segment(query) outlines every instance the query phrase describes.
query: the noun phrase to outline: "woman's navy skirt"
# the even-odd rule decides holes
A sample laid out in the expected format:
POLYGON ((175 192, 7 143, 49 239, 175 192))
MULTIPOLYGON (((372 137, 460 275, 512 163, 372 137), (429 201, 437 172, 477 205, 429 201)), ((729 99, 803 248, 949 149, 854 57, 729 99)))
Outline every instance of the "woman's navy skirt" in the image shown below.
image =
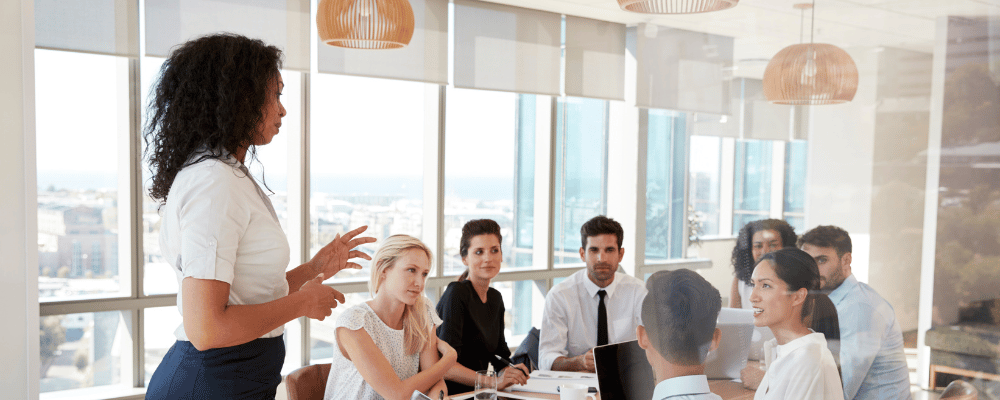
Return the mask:
POLYGON ((274 399, 277 387, 281 381, 281 370, 285 356, 284 340, 280 336, 273 338, 262 338, 237 346, 199 351, 188 341, 177 341, 169 350, 152 376, 146 395, 146 400, 163 399, 274 399))

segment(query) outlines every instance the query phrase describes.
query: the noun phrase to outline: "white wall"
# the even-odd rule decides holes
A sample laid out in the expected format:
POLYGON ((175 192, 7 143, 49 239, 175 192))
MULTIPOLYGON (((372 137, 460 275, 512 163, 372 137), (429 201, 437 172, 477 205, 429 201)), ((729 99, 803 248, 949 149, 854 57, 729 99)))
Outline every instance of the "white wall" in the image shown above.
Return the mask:
POLYGON ((36 399, 38 395, 39 374, 38 361, 39 353, 37 283, 37 206, 35 196, 26 195, 36 191, 34 128, 34 83, 33 65, 34 29, 33 0, 0 2, 0 53, 6 58, 0 65, 0 119, 3 123, 3 144, 0 148, 0 256, 0 319, 5 327, 0 332, 0 399, 36 399))
POLYGON ((736 241, 733 237, 729 239, 715 239, 703 241, 700 245, 693 245, 688 248, 688 256, 707 258, 711 260, 712 264, 711 268, 697 270, 706 280, 719 290, 723 300, 723 306, 728 306, 732 281, 734 276, 734 272, 731 262, 731 253, 736 241))
POLYGON ((877 53, 870 48, 846 49, 857 65, 859 72, 859 87, 853 101, 839 105, 812 106, 810 123, 805 224, 805 231, 819 225, 837 225, 850 233, 854 247, 852 264, 856 278, 867 283, 868 278, 869 240, 870 234, 877 74, 877 53))

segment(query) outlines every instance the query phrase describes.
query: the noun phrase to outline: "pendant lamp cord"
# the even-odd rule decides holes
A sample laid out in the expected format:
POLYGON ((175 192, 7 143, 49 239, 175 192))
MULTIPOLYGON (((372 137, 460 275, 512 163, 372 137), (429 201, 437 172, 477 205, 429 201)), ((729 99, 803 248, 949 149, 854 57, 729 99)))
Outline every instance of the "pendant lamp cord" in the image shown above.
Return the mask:
POLYGON ((813 44, 814 40, 815 26, 814 28, 815 18, 815 0, 812 1, 813 5, 813 6, 811 10, 811 29, 810 44, 813 44))
POLYGON ((800 9, 800 43, 804 43, 804 9, 800 9))

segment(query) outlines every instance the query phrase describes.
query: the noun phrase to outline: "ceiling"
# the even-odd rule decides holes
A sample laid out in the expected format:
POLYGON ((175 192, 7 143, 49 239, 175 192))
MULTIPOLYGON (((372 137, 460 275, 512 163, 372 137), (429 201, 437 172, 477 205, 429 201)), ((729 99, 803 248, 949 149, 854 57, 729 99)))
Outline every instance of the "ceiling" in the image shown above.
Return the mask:
MULTIPOLYGON (((487 0, 492 2, 628 24, 649 23, 664 26, 735 37, 734 61, 736 69, 744 68, 744 72, 734 71, 735 76, 753 76, 763 72, 763 67, 770 58, 781 49, 800 40, 800 10, 792 8, 794 4, 808 1, 802 0, 741 0, 736 7, 722 11, 698 14, 678 15, 649 15, 622 11, 615 0, 487 0)), ((815 42, 829 43, 848 49, 858 47, 893 47, 931 53, 933 49, 937 18, 947 16, 1000 16, 1000 0, 817 0, 815 11, 815 42)), ((809 40, 809 10, 805 11, 806 28, 805 40, 809 40)))

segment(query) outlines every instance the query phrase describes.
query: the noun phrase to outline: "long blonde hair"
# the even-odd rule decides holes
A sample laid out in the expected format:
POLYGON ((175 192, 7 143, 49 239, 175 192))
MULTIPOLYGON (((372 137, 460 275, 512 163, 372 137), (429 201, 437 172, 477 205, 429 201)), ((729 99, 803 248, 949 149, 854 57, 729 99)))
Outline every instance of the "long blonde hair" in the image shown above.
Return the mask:
MULTIPOLYGON (((369 290, 373 297, 376 295, 381 285, 384 272, 393 267, 398 259, 409 249, 421 249, 427 256, 429 260, 433 259, 431 250, 420 240, 408 235, 394 235, 383 240, 381 246, 372 258, 371 277, 369 284, 369 290)), ((404 341, 407 354, 413 354, 419 351, 429 339, 428 334, 430 321, 426 310, 424 295, 420 295, 414 304, 406 306, 403 313, 403 321, 404 341)))

